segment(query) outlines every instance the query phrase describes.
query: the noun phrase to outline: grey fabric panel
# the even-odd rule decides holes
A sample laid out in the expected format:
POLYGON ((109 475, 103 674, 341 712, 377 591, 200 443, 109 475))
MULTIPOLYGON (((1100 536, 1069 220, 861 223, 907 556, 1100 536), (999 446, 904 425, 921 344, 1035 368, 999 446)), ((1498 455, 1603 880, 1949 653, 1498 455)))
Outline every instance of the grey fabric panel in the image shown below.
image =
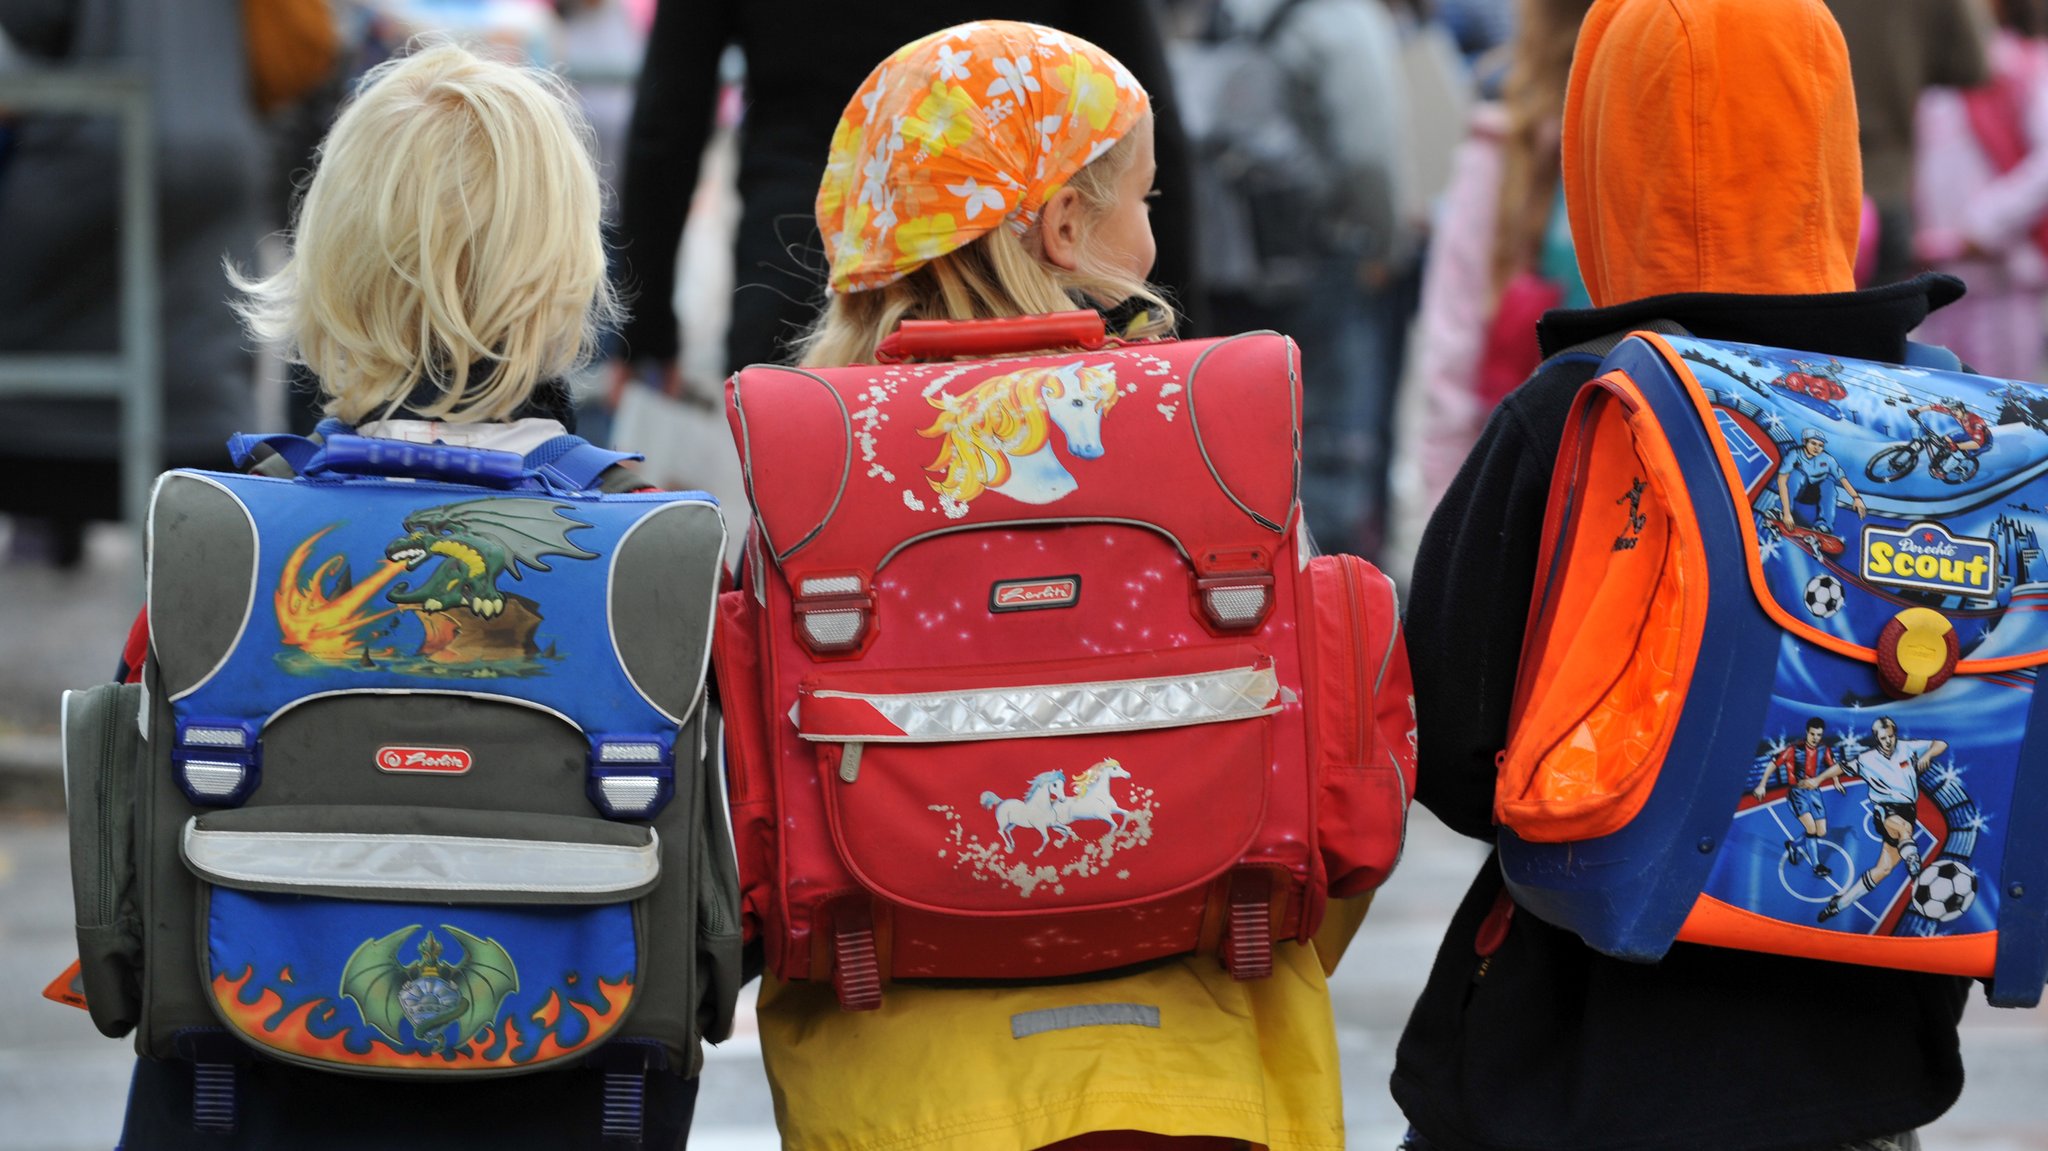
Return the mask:
MULTIPOLYGON (((710 823, 722 817, 705 806, 703 771, 697 759, 709 707, 700 706, 676 737, 676 774, 673 798, 652 823, 661 838, 661 884, 643 905, 648 911, 641 924, 647 979, 629 1017, 621 1027, 621 1038, 661 1039, 676 1067, 693 1077, 702 1066, 701 1043, 676 1046, 673 1036, 701 1034, 697 1025, 699 996, 714 973, 703 970, 699 947, 699 892, 703 871, 699 843, 710 823)), ((725 996, 736 992, 737 985, 720 989, 725 996)))
POLYGON ((1132 1003, 1106 1003, 1102 1004, 1082 1004, 1020 1013, 1012 1016, 1013 1039, 1020 1039, 1049 1032, 1100 1026, 1129 1026, 1160 1027, 1160 1010, 1157 1006, 1132 1003))
POLYGON ((697 842, 701 871, 698 877, 697 940, 698 979, 703 983, 698 1009, 698 1033, 716 1043, 731 1035, 736 998, 745 978, 742 969, 742 942, 736 857, 727 824, 723 791, 722 752, 723 726, 717 705, 707 703, 702 721, 709 736, 710 755, 701 774, 705 809, 697 842))
POLYGON ((140 684, 105 684, 88 690, 65 693, 63 709, 63 756, 76 927, 82 985, 94 1025, 110 1038, 126 1035, 141 1017, 142 929, 135 902, 134 805, 140 684))
POLYGON ((257 541, 251 520, 242 505, 223 488, 192 475, 171 472, 160 482, 150 514, 149 615, 155 654, 161 668, 164 689, 174 697, 203 681, 229 653, 250 611, 257 541))
POLYGON ((639 522, 617 547, 611 572, 612 627, 621 661, 637 686, 655 705, 679 721, 688 716, 703 687, 717 592, 723 577, 725 524, 717 509, 709 504, 682 503, 666 505, 639 522))
POLYGON ((648 827, 574 815, 375 805, 324 805, 316 807, 272 806, 211 811, 196 818, 196 826, 203 831, 336 833, 468 837, 638 847, 650 842, 648 827))
POLYGON ((177 1058, 176 1034, 183 1029, 220 1026, 207 993, 210 976, 202 978, 200 952, 204 935, 198 928, 197 884, 179 861, 179 837, 186 819, 205 810, 192 806, 178 788, 168 758, 174 735, 171 711, 154 663, 148 668, 149 752, 136 787, 137 862, 142 871, 138 888, 145 963, 143 1017, 135 1038, 137 1052, 158 1059, 177 1058))
POLYGON ((314 699, 285 711, 269 724, 262 735, 263 779, 248 808, 321 804, 475 809, 480 813, 596 813, 585 796, 589 743, 578 730, 552 714, 503 700, 448 694, 417 693, 402 695, 351 694, 314 699), (461 775, 387 773, 377 768, 377 751, 386 746, 458 747, 472 754, 473 767, 461 775))

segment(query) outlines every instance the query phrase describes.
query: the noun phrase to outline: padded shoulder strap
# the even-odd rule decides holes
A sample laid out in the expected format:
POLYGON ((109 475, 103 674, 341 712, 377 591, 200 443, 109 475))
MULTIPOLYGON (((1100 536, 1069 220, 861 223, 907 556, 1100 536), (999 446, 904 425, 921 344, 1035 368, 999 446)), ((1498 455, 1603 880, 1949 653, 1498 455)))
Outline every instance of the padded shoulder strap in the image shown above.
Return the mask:
POLYGON ((619 452, 600 448, 577 436, 566 434, 545 442, 525 456, 526 466, 547 481, 572 490, 617 490, 612 483, 600 482, 606 473, 624 461, 645 459, 642 454, 619 452))
POLYGON ((1539 372, 1557 363, 1590 360, 1594 362, 1603 361, 1634 331, 1647 331, 1664 335, 1691 336, 1690 332, 1675 322, 1667 320, 1655 320, 1623 329, 1569 347, 1547 358, 1538 368, 1539 372))
POLYGON ((1945 347, 1908 341, 1906 350, 1905 365, 1910 367, 1952 371, 1969 371, 1956 354, 1945 347))

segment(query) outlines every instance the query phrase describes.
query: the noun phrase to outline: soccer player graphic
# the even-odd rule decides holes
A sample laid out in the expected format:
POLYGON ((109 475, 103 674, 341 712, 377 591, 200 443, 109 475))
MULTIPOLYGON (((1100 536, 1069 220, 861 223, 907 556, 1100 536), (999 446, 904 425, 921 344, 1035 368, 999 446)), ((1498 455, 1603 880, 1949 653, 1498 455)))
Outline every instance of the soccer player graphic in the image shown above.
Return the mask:
POLYGON ((1918 829, 1917 810, 1920 771, 1949 749, 1944 740, 1899 740, 1896 722, 1888 716, 1878 718, 1870 727, 1875 746, 1857 756, 1850 770, 1866 783, 1875 821, 1885 841, 1877 863, 1827 902, 1818 915, 1823 923, 1871 891, 1903 860, 1909 876, 1917 877, 1923 867, 1915 837, 1918 829))
POLYGON ((1786 453, 1777 474, 1776 487, 1779 498, 1779 518, 1788 526, 1798 526, 1794 516, 1795 504, 1803 503, 1816 505, 1810 527, 1832 537, 1838 489, 1850 495, 1855 513, 1860 517, 1866 515, 1865 503, 1836 459, 1826 451, 1826 437, 1818 427, 1802 428, 1800 450, 1786 453))
POLYGON ((1821 862, 1816 842, 1827 834, 1827 818, 1819 789, 1832 782, 1838 787, 1844 769, 1831 748, 1824 743, 1825 725, 1819 717, 1808 719, 1803 740, 1783 748, 1766 767, 1752 794, 1761 801, 1774 775, 1782 772, 1786 783, 1788 804, 1801 823, 1804 833, 1803 841, 1785 839, 1786 862, 1804 859, 1816 876, 1825 878, 1832 874, 1831 869, 1821 862))

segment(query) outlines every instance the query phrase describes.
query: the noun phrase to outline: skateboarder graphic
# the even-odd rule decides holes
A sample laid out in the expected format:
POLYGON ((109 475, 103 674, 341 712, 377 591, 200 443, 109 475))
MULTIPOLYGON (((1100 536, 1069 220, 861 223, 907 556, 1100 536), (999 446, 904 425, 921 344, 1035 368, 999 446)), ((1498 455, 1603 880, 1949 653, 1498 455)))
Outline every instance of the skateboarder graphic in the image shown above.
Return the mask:
POLYGON ((1865 503, 1834 456, 1826 450, 1826 436, 1819 428, 1810 426, 1801 430, 1799 449, 1785 453, 1776 478, 1778 524, 1782 533, 1794 538, 1818 536, 1823 547, 1832 553, 1841 551, 1841 539, 1833 529, 1839 493, 1846 493, 1858 518, 1867 515, 1865 503), (1809 504, 1813 509, 1810 521, 1802 526, 1795 509, 1809 504))

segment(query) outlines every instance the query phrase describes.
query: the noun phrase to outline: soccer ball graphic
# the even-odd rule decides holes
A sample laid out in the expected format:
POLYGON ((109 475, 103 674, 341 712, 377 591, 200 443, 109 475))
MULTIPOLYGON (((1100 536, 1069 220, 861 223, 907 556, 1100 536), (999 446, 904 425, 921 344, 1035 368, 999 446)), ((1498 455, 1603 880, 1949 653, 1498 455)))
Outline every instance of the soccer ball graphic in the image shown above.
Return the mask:
POLYGON ((1837 578, 1827 573, 1812 578, 1805 587, 1803 599, 1808 612, 1818 618, 1829 618, 1841 608, 1845 600, 1844 589, 1837 578))
POLYGON ((1976 875, 1970 867, 1958 860, 1941 859, 1923 869, 1915 884, 1912 896, 1913 906, 1920 914, 1939 922, 1948 922, 1960 917, 1970 909, 1976 897, 1976 875))

